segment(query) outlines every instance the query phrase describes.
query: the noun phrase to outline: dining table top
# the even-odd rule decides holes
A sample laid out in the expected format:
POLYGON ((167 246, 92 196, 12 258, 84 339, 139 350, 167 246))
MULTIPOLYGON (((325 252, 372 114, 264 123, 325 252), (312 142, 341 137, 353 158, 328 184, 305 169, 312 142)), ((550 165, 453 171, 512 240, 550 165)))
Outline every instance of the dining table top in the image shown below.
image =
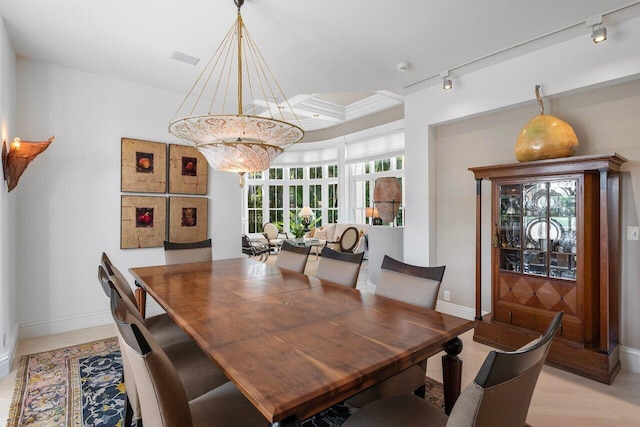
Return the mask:
POLYGON ((271 424, 294 418, 301 421, 441 351, 446 343, 474 326, 474 322, 335 284, 246 258, 134 268, 129 269, 136 281, 195 341, 215 362, 271 424))

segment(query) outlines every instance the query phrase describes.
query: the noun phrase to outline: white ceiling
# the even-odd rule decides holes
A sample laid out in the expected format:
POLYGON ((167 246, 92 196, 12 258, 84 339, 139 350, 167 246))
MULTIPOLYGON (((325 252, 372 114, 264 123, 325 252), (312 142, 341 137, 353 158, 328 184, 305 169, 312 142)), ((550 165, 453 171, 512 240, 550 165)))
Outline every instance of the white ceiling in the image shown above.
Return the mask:
MULTIPOLYGON (((500 59, 499 55, 466 67, 460 65, 567 27, 575 27, 528 45, 532 48, 582 35, 590 43, 585 21, 631 3, 627 0, 256 0, 246 0, 241 12, 245 23, 287 96, 302 100, 294 107, 310 111, 315 108, 327 113, 322 120, 314 120, 313 114, 303 115, 303 128, 313 130, 354 120, 371 113, 402 105, 402 95, 424 84, 442 84, 438 74, 451 69, 453 77, 469 68, 500 59), (409 69, 401 73, 396 67, 401 62, 410 63, 409 69)), ((194 67, 170 58, 171 52, 176 51, 207 60, 214 51, 235 19, 236 8, 232 0, 0 0, 0 10, 17 55, 186 94, 196 78, 204 61, 194 67)), ((604 24, 614 33, 615 20, 640 15, 640 6, 632 6, 622 13, 605 16, 604 24)))

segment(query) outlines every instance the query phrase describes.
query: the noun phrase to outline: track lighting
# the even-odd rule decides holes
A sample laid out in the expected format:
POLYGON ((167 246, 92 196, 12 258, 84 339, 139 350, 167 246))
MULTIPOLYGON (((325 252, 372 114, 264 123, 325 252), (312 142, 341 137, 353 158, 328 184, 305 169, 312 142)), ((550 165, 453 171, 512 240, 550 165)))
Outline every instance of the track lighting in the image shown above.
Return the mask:
POLYGON ((453 88, 453 83, 451 79, 449 77, 449 72, 445 72, 447 73, 442 73, 441 76, 443 79, 443 89, 445 90, 449 90, 453 88))
POLYGON ((591 34, 592 40, 595 44, 605 41, 607 38, 607 31, 606 27, 602 26, 603 20, 603 15, 597 15, 586 20, 586 24, 587 28, 591 28, 592 32, 591 34))
POLYGON ((596 29, 594 25, 592 32, 592 39, 595 44, 605 41, 607 38, 607 31, 606 27, 600 27, 596 29))

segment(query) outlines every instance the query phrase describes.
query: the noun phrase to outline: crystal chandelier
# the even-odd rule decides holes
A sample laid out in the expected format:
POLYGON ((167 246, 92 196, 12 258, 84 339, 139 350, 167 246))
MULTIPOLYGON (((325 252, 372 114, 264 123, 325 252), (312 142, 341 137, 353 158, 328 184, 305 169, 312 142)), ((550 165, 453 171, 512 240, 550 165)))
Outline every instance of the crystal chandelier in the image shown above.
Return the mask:
POLYGON ((236 172, 242 176, 248 172, 259 172, 269 168, 278 155, 290 146, 303 138, 304 133, 296 116, 243 22, 240 10, 245 0, 233 0, 238 9, 236 20, 184 99, 169 124, 169 132, 184 141, 195 146, 204 156, 214 170, 236 172), (225 111, 227 100, 232 98, 237 86, 237 114, 225 111), (209 99, 204 113, 197 112, 201 99, 209 99), (213 113, 215 101, 221 102, 220 112, 213 113), (250 114, 244 114, 242 105, 250 105, 250 114), (299 125, 288 123, 287 118, 293 118, 299 125), (247 85, 248 93, 243 92, 243 82, 247 85), (256 103, 264 110, 258 113, 256 103))

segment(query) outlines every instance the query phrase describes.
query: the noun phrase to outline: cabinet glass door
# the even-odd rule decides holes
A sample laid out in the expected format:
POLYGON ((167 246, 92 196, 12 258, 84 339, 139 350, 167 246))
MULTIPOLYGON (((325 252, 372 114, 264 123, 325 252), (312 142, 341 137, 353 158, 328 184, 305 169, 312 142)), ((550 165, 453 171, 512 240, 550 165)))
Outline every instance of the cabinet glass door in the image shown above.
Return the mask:
POLYGON ((557 237, 550 241, 550 276, 575 280, 576 278, 576 260, 577 256, 576 233, 577 226, 576 207, 576 190, 577 184, 576 180, 549 182, 549 222, 558 230, 557 237))
POLYGON ((521 256, 522 206, 521 200, 522 186, 518 184, 514 185, 504 185, 500 186, 500 213, 498 233, 498 237, 500 249, 500 269, 521 272, 522 261, 521 256))
POLYGON ((576 212, 576 194, 577 180, 563 180, 561 181, 527 182, 520 184, 507 184, 499 186, 499 222, 497 226, 497 237, 500 256, 500 269, 518 272, 529 275, 560 278, 572 280, 576 280, 576 231, 577 227, 576 212))

